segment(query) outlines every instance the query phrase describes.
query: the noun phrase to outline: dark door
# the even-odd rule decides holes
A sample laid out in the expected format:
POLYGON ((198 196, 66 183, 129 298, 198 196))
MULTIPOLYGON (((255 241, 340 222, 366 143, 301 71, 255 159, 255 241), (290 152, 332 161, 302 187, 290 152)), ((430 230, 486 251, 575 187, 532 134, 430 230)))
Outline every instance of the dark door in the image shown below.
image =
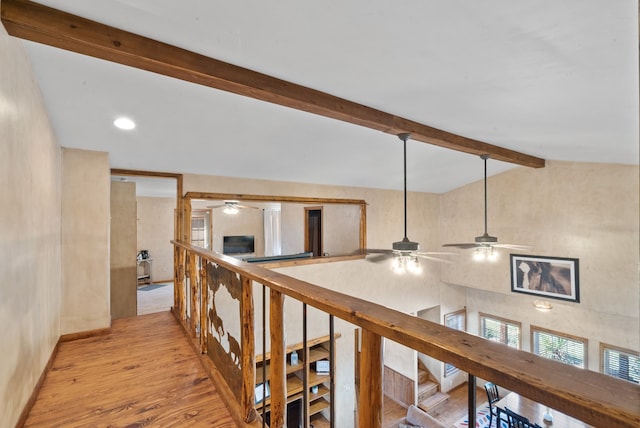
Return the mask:
POLYGON ((311 208, 307 207, 305 210, 305 227, 306 231, 305 236, 305 252, 312 252, 314 257, 320 257, 322 254, 322 208, 316 208, 318 207, 311 208))

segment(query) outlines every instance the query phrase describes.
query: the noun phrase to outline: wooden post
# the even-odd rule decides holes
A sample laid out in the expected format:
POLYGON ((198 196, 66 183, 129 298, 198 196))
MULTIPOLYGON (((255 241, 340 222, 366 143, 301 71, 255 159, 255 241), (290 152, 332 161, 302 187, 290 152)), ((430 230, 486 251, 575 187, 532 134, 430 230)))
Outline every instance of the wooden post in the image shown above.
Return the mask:
POLYGON ((360 390, 358 407, 359 420, 357 425, 361 428, 381 428, 382 424, 383 395, 382 382, 383 368, 382 337, 368 330, 362 329, 362 339, 360 371, 360 390))
MULTIPOLYGON (((476 376, 469 374, 468 377, 468 427, 476 427, 476 376)), ((498 416, 496 426, 500 426, 500 421, 498 416)))
POLYGON ((241 361, 242 377, 241 408, 243 421, 249 423, 256 419, 255 402, 255 381, 256 377, 255 370, 255 317, 253 297, 253 281, 243 276, 242 277, 242 295, 240 305, 241 333, 241 350, 242 356, 241 361))
POLYGON ((208 351, 207 341, 208 339, 208 330, 209 324, 207 318, 208 314, 207 307, 208 309, 209 292, 207 284, 206 270, 207 260, 202 258, 201 259, 202 266, 199 273, 200 279, 201 306, 200 313, 200 337, 201 353, 205 355, 208 351))
POLYGON ((180 285, 182 281, 179 274, 180 270, 180 255, 181 249, 174 245, 174 302, 173 306, 176 313, 180 313, 179 285, 180 285))
POLYGON ((270 428, 281 428, 285 426, 286 414, 286 346, 284 336, 284 295, 276 290, 270 289, 270 339, 271 349, 270 372, 271 402, 271 411, 270 428))
POLYGON ((196 266, 196 261, 198 256, 194 253, 189 253, 189 279, 191 294, 190 314, 189 314, 191 334, 196 338, 196 330, 198 319, 199 308, 198 301, 198 287, 199 277, 196 266))
POLYGON ((176 275, 176 281, 174 285, 177 289, 176 293, 177 295, 177 309, 181 319, 183 322, 186 318, 185 274, 186 272, 185 259, 186 261, 186 251, 182 248, 178 248, 176 258, 177 258, 176 275))

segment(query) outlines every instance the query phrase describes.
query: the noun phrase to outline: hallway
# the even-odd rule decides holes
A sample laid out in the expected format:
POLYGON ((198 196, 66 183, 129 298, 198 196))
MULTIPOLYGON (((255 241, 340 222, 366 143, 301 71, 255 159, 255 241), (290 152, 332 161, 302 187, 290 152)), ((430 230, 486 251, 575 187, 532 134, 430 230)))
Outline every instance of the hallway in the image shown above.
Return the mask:
POLYGON ((154 426, 162 427, 179 426, 204 426, 224 428, 236 427, 231 415, 204 370, 171 312, 167 311, 154 314, 115 320, 110 331, 104 335, 60 343, 58 351, 24 427, 49 427, 56 426, 73 427, 126 426, 131 427, 154 426))

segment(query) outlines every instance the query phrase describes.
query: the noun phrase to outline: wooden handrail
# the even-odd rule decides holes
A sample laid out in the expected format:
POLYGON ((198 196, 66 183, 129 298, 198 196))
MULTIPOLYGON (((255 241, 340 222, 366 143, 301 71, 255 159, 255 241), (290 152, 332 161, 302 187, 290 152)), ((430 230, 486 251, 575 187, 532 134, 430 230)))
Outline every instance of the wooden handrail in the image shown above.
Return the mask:
POLYGON ((640 427, 640 410, 638 406, 639 386, 595 372, 574 367, 527 352, 514 349, 476 336, 425 320, 361 299, 331 290, 217 253, 180 242, 172 241, 175 246, 207 259, 244 277, 265 285, 275 292, 288 296, 360 327, 370 335, 385 337, 439 360, 449 363, 470 374, 496 383, 508 389, 598 427, 640 427))

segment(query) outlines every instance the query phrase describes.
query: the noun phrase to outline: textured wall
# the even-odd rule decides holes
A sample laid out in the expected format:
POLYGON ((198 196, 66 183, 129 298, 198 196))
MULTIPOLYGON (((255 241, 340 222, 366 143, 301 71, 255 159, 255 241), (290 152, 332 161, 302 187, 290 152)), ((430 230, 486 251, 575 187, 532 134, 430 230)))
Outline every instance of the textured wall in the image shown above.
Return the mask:
POLYGON ((152 258, 152 278, 153 282, 173 280, 173 245, 169 242, 174 239, 174 214, 176 206, 176 198, 137 197, 137 250, 149 250, 152 258))
POLYGON ((60 336, 60 185, 61 163, 60 150, 49 122, 38 87, 35 83, 30 65, 20 42, 6 35, 4 28, 0 26, 0 211, 0 260, 0 323, 3 327, 1 335, 0 372, 0 427, 10 427, 15 425, 60 336))
MULTIPOLYGON (((488 178, 489 233, 498 237, 499 242, 533 245, 527 254, 574 258, 579 258, 580 304, 553 300, 553 310, 547 313, 536 311, 532 305, 535 296, 511 292, 509 251, 502 249, 500 260, 494 264, 480 264, 472 261, 470 252, 463 252, 459 261, 443 269, 443 281, 467 289, 468 325, 470 332, 478 332, 478 311, 522 322, 523 349, 529 350, 530 326, 534 325, 589 339, 588 362, 590 370, 599 371, 599 342, 637 350, 640 346, 639 318, 640 282, 638 273, 639 247, 639 170, 638 166, 558 162, 548 162, 546 168, 537 170, 519 168, 488 178)), ((482 233, 482 183, 480 181, 441 196, 440 231, 448 242, 467 242, 482 233)))
POLYGON ((63 153, 62 198, 62 289, 61 326, 63 334, 106 328, 110 326, 109 216, 110 210, 110 171, 107 153, 64 148, 63 153))

